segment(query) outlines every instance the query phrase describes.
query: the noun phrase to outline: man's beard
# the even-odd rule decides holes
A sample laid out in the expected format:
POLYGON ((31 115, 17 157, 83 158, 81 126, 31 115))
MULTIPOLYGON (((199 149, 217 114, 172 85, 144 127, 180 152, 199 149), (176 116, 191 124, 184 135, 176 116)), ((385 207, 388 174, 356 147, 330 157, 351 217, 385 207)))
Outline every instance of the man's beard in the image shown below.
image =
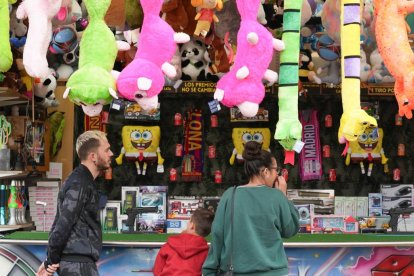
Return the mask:
POLYGON ((99 171, 103 171, 106 170, 110 168, 110 164, 107 163, 109 162, 106 162, 100 157, 99 156, 97 161, 96 166, 99 171))

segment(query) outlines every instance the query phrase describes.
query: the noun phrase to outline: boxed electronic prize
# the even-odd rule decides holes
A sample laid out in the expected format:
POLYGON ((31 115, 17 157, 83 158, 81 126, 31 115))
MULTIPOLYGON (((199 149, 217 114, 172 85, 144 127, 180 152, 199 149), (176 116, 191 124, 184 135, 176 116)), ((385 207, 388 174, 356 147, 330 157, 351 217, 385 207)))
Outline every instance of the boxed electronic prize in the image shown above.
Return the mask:
POLYGON ((158 213, 145 213, 139 214, 136 223, 136 231, 145 232, 157 232, 164 233, 166 229, 166 210, 167 186, 140 186, 139 188, 140 198, 139 203, 139 207, 158 207, 158 213))
POLYGON ((311 222, 314 215, 314 205, 312 204, 304 204, 302 205, 295 205, 295 207, 298 211, 299 215, 299 224, 300 228, 299 229, 299 233, 310 233, 311 231, 311 222))
POLYGON ((115 233, 119 232, 119 228, 120 224, 118 222, 118 218, 120 217, 121 213, 121 201, 113 201, 109 200, 101 211, 101 220, 102 228, 103 232, 108 233, 115 233))
POLYGON ((368 216, 382 216, 382 194, 380 193, 369 193, 368 196, 368 216))
POLYGON ((192 213, 197 209, 204 206, 201 198, 193 196, 170 196, 168 199, 168 213, 167 218, 170 219, 188 219, 190 218, 192 213))
POLYGON ((334 214, 334 189, 287 189, 287 196, 295 205, 308 204, 314 204, 314 214, 334 214))
POLYGON ((138 207, 139 205, 139 187, 129 186, 122 186, 121 189, 121 204, 122 204, 121 208, 122 214, 126 214, 126 210, 130 208, 138 207))
POLYGON ((216 212, 220 199, 221 198, 217 196, 215 197, 211 197, 205 196, 203 197, 202 198, 203 204, 203 208, 207 209, 213 212, 214 213, 216 212))
POLYGON ((381 193, 383 197, 383 198, 388 197, 393 197, 391 198, 398 197, 407 197, 411 198, 413 194, 412 192, 414 184, 381 184, 381 193))

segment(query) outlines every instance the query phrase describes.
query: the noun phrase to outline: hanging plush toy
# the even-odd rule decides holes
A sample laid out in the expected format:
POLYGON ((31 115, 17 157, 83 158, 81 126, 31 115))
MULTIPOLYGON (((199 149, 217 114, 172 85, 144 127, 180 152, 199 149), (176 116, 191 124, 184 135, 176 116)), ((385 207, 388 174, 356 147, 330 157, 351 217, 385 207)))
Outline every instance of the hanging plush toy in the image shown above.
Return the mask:
POLYGON ((89 116, 96 116, 102 111, 103 105, 110 103, 113 97, 117 99, 115 78, 111 73, 117 53, 117 44, 113 33, 107 26, 103 19, 110 4, 110 0, 84 0, 90 19, 88 26, 83 33, 80 45, 79 69, 71 75, 67 83, 67 88, 64 93, 63 98, 68 98, 76 104, 82 106, 83 112, 89 116))
POLYGON ((405 115, 408 119, 412 119, 412 111, 414 108, 414 92, 412 88, 414 80, 414 54, 410 44, 406 28, 407 24, 405 19, 408 13, 414 12, 414 1, 405 1, 385 0, 383 1, 375 0, 374 3, 376 17, 375 29, 375 33, 379 52, 383 59, 385 65, 395 79, 394 91, 398 104, 400 117, 405 115))
POLYGON ((257 21, 257 12, 260 4, 260 0, 249 1, 247 0, 237 0, 236 2, 241 18, 241 23, 237 38, 237 52, 235 58, 235 62, 231 70, 222 77, 217 84, 216 90, 214 94, 214 98, 220 101, 226 106, 230 107, 237 106, 245 117, 252 117, 257 114, 259 105, 263 99, 265 94, 265 89, 262 80, 263 78, 271 84, 277 81, 278 76, 276 72, 267 69, 273 56, 273 50, 280 50, 284 49, 284 43, 280 40, 273 38, 270 32, 257 21))
POLYGON ((218 12, 223 8, 223 4, 222 0, 191 0, 191 5, 199 9, 198 13, 196 14, 195 19, 197 22, 196 28, 194 32, 194 36, 197 37, 205 38, 210 30, 211 24, 214 22, 219 22, 218 17, 213 13, 215 8, 218 12))
POLYGON ((174 78, 177 72, 174 67, 170 62, 176 50, 176 43, 184 43, 190 40, 189 35, 182 33, 175 33, 171 27, 163 20, 159 16, 163 0, 140 0, 144 13, 144 19, 138 45, 138 49, 134 60, 126 67, 122 71, 117 81, 117 86, 121 96, 131 101, 135 100, 141 106, 143 110, 150 110, 157 107, 158 103, 158 95, 163 88, 165 81, 164 74, 170 78, 174 78))
POLYGON ((231 158, 230 158, 229 162, 232 166, 237 158, 237 163, 243 162, 242 154, 243 154, 245 142, 246 143, 250 141, 255 141, 262 144, 262 149, 269 151, 270 141, 270 136, 271 136, 269 128, 234 128, 232 131, 232 139, 234 147, 231 158))
POLYGON ((360 96, 360 45, 359 41, 360 27, 360 0, 344 0, 341 4, 341 59, 342 95, 343 113, 340 120, 340 125, 338 133, 338 137, 339 143, 347 143, 343 155, 347 152, 348 143, 357 140, 358 136, 362 135, 367 127, 377 127, 377 121, 373 117, 368 115, 365 111, 361 109, 360 96))
POLYGON ((117 164, 121 166, 124 156, 126 160, 135 162, 137 170, 137 174, 145 175, 148 163, 149 164, 157 163, 157 173, 164 173, 164 168, 163 166, 164 160, 161 155, 159 145, 161 133, 159 126, 124 126, 122 129, 122 138, 123 146, 120 154, 116 159, 117 164))
POLYGON ((285 50, 281 52, 280 59, 280 76, 278 92, 279 120, 277 123, 274 137, 282 145, 285 150, 285 163, 289 163, 294 164, 294 153, 293 148, 296 142, 301 140, 302 126, 299 120, 298 107, 298 85, 299 75, 298 71, 299 43, 299 35, 301 15, 301 9, 302 5, 300 0, 285 2, 283 18, 284 24, 284 30, 282 39, 286 45, 290 45, 285 50))
POLYGON ((50 74, 45 78, 40 79, 38 78, 35 79, 33 88, 35 101, 39 103, 44 107, 55 107, 59 105, 59 101, 56 98, 54 92, 57 86, 57 77, 56 72, 52 69, 50 69, 50 74))
MULTIPOLYGON (((384 150, 382 146, 383 134, 382 128, 375 128, 369 127, 365 129, 363 134, 358 137, 358 140, 351 142, 347 152, 346 161, 347 166, 351 163, 359 163, 361 168, 361 173, 365 175, 365 169, 364 162, 368 162, 368 167, 367 176, 371 176, 372 169, 374 163, 380 163, 385 166, 388 160, 385 155, 384 150)), ((384 166, 384 172, 386 169, 384 166)))
POLYGON ((49 44, 51 40, 52 28, 51 20, 58 12, 61 6, 62 0, 57 0, 53 1, 47 0, 24 0, 19 6, 16 12, 16 17, 19 19, 23 19, 28 18, 29 22, 29 26, 25 48, 23 55, 23 62, 26 71, 31 77, 40 78, 47 77, 49 73, 49 68, 46 56, 49 44))
POLYGON ((9 39, 9 15, 8 0, 0 0, 0 73, 5 72, 9 70, 11 66, 13 61, 10 44, 9 39))
POLYGON ((23 53, 23 46, 25 45, 27 38, 27 33, 28 29, 23 20, 18 19, 16 16, 17 7, 13 7, 10 16, 10 44, 11 44, 13 48, 18 49, 23 53))

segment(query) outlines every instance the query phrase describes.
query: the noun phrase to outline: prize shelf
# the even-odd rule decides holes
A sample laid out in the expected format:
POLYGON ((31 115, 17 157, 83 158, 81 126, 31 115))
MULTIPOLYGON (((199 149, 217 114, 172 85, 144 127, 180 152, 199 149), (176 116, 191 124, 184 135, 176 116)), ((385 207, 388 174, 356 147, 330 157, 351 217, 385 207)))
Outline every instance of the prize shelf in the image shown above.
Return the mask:
POLYGON ((22 229, 29 228, 33 226, 33 224, 34 223, 30 222, 29 223, 17 225, 0 225, 0 232, 13 231, 18 229, 22 229))
POLYGON ((10 89, 6 87, 0 87, 0 107, 8 106, 12 105, 25 104, 29 103, 29 99, 23 95, 10 89))

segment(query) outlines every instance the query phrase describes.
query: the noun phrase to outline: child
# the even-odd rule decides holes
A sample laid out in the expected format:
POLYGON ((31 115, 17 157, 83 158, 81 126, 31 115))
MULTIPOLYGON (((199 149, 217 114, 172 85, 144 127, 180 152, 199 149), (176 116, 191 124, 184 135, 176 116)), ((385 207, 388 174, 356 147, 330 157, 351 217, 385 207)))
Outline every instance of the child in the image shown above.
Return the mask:
POLYGON ((155 276, 189 275, 196 276, 202 276, 201 269, 203 264, 207 256, 209 248, 207 242, 204 237, 209 235, 214 217, 214 215, 210 210, 200 208, 195 210, 190 219, 185 230, 181 234, 170 237, 160 250, 156 258, 153 271, 155 276))

